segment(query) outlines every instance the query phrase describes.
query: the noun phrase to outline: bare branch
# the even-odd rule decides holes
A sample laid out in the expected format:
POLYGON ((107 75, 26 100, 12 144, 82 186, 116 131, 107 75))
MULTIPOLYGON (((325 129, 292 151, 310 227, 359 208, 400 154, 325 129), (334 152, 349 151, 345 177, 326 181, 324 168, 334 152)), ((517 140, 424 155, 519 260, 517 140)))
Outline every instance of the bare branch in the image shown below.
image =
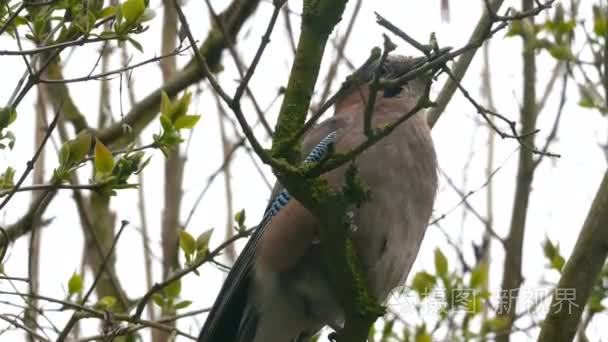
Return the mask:
POLYGON ((3 209, 13 196, 19 189, 29 174, 33 169, 35 164, 54 129, 58 121, 61 112, 60 110, 55 113, 55 115, 48 128, 41 143, 32 158, 26 163, 26 168, 19 179, 16 184, 11 190, 0 204, 0 210, 3 209))
MULTIPOLYGON (((81 301, 81 305, 84 305, 94 290, 101 276, 106 270, 106 265, 114 251, 117 242, 124 229, 128 225, 128 221, 123 220, 121 223, 121 226, 113 241, 111 246, 104 258, 95 277, 93 282, 83 297, 81 301)), ((70 331, 76 322, 82 318, 79 313, 79 311, 75 311, 71 317, 60 333, 57 339, 57 342, 64 341, 70 331)))
POLYGON ((211 260, 220 254, 226 247, 239 239, 247 237, 252 233, 255 228, 244 231, 240 231, 235 235, 221 244, 212 251, 209 252, 205 257, 189 266, 178 271, 160 283, 156 283, 152 288, 150 288, 138 302, 135 312, 132 316, 134 318, 140 318, 146 305, 152 296, 154 294, 161 290, 173 282, 191 273, 205 263, 211 260))
POLYGON ((174 51, 166 55, 159 56, 147 59, 141 62, 110 71, 76 78, 55 80, 49 79, 40 78, 37 80, 41 83, 54 84, 61 84, 81 82, 105 78, 114 75, 120 74, 151 63, 157 62, 165 58, 170 57, 177 55, 190 48, 190 45, 185 47, 180 47, 174 51))

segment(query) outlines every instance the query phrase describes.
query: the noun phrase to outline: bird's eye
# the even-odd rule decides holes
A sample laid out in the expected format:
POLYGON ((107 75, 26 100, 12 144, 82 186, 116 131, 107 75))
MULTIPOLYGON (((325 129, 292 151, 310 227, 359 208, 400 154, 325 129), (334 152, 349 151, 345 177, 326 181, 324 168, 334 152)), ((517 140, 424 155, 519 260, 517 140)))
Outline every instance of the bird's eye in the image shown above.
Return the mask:
POLYGON ((403 89, 402 85, 397 87, 384 89, 383 96, 383 97, 387 98, 391 98, 396 96, 401 93, 401 92, 403 89))

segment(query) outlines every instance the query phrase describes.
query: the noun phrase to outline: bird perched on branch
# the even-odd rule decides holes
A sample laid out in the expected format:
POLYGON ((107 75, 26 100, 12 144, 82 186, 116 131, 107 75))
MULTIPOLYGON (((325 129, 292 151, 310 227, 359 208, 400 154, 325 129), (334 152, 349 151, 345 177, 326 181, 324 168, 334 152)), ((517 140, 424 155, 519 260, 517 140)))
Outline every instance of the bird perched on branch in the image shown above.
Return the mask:
MULTIPOLYGON (((331 291, 318 240, 319 223, 316 217, 278 185, 262 223, 247 244, 231 270, 209 314, 197 342, 305 342, 327 324, 338 329, 343 321, 343 311, 331 291)), ((353 210, 351 235, 371 292, 380 300, 385 300, 391 290, 404 282, 415 259, 426 229, 433 207, 437 185, 436 156, 424 113, 419 112, 406 120, 387 136, 370 147, 356 158, 359 177, 371 193, 371 199, 353 210)), ((427 59, 390 55, 380 64, 381 58, 363 66, 357 74, 358 81, 347 87, 335 104, 334 117, 313 128, 304 137, 302 147, 304 154, 310 153, 308 160, 314 161, 324 154, 330 144, 336 152, 346 153, 367 139, 364 129, 364 115, 372 81, 376 75, 385 80, 393 80, 422 64, 427 59)), ((395 88, 378 90, 372 113, 372 127, 381 129, 411 113, 421 97, 426 95, 429 78, 428 73, 395 88)), ((341 188, 346 170, 344 165, 321 176, 337 189, 341 188)))

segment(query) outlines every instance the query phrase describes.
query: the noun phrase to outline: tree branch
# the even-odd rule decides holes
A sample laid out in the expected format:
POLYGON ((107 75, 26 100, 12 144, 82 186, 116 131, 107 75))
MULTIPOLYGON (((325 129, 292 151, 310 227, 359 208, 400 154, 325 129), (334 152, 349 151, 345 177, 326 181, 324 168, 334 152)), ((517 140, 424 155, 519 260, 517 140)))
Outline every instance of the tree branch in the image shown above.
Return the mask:
POLYGON ((608 255, 608 204, 608 172, 606 172, 596 194, 571 255, 564 267, 550 306, 541 329, 538 342, 563 342, 573 340, 582 314, 593 287, 596 283, 599 275, 608 255), (558 295, 560 290, 573 291, 574 296, 566 301, 558 295))
MULTIPOLYGON (((194 57, 187 65, 159 88, 140 101, 125 115, 123 120, 98 132, 97 136, 107 144, 123 145, 133 140, 157 115, 160 105, 161 94, 164 90, 171 97, 191 85, 204 79, 205 75, 201 73, 202 68, 194 57), (128 135, 122 131, 125 124, 131 127, 131 131, 128 135)), ((220 16, 224 23, 226 30, 233 40, 240 30, 243 24, 254 12, 261 0, 234 0, 220 16)), ((228 42, 222 37, 220 29, 215 25, 208 34, 207 38, 198 51, 205 59, 212 70, 219 65, 222 51, 228 46, 228 42)))

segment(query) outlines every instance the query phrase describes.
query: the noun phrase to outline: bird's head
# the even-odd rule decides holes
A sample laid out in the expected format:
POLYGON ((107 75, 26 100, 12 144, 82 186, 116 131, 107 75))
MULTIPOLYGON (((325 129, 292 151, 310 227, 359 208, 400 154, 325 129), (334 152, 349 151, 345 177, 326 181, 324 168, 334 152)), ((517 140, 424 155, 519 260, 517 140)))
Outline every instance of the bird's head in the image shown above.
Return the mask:
MULTIPOLYGON (((343 96, 335 103, 336 113, 343 112, 353 112, 347 108, 356 105, 360 106, 363 103, 367 103, 370 93, 370 85, 373 81, 376 74, 379 76, 380 82, 387 81, 392 81, 421 66, 428 60, 426 57, 412 57, 394 54, 388 56, 380 66, 381 57, 369 62, 364 65, 356 72, 351 80, 347 81, 347 85, 343 96)), ((378 90, 376 96, 376 106, 380 105, 397 106, 403 108, 412 108, 424 93, 431 76, 435 72, 432 70, 421 74, 415 78, 404 83, 391 87, 384 87, 378 90)))

